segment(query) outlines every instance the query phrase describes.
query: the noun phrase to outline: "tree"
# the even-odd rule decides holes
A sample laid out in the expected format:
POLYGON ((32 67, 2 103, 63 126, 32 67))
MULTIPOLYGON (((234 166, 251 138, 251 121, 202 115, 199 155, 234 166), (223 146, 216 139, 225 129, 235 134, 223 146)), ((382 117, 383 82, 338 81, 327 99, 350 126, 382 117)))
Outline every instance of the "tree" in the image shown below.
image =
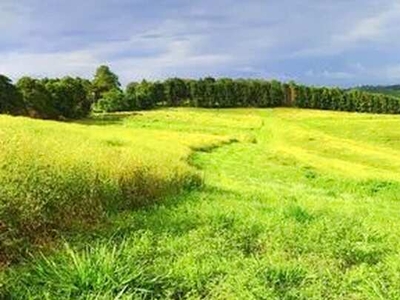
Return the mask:
POLYGON ((304 86, 300 85, 297 85, 294 87, 295 91, 295 100, 294 104, 298 107, 302 108, 306 108, 307 103, 307 99, 306 90, 304 86))
POLYGON ((159 82, 156 82, 152 84, 151 91, 151 95, 153 98, 154 105, 164 105, 166 102, 165 91, 165 87, 163 83, 159 82))
POLYGON ((17 87, 22 94, 24 103, 28 113, 32 117, 37 117, 47 119, 58 119, 58 113, 53 104, 52 99, 50 94, 47 90, 44 84, 44 80, 42 81, 28 77, 22 77, 17 83, 17 87))
POLYGON ((90 97, 90 81, 79 78, 65 77, 61 79, 55 79, 46 81, 45 86, 46 89, 50 95, 52 104, 57 111, 59 115, 65 118, 70 119, 80 118, 86 116, 90 111, 92 101, 90 97))
POLYGON ((126 87, 125 92, 125 96, 126 102, 128 106, 128 110, 135 110, 136 108, 136 90, 139 84, 138 82, 130 82, 126 87))
POLYGON ((340 106, 340 103, 343 102, 342 98, 343 94, 341 90, 338 88, 333 88, 331 91, 331 95, 332 99, 331 101, 331 105, 329 109, 334 110, 339 110, 340 106))
POLYGON ((235 97, 234 102, 235 103, 234 106, 239 107, 246 107, 248 106, 248 102, 249 96, 247 85, 245 80, 238 79, 240 80, 234 80, 234 93, 235 97))
POLYGON ((190 90, 189 88, 190 94, 190 105, 194 107, 203 107, 205 86, 204 80, 200 79, 198 80, 192 80, 190 83, 190 90))
POLYGON ((102 98, 103 94, 109 92, 113 90, 120 90, 121 85, 119 81, 118 76, 112 72, 108 66, 103 65, 99 67, 98 67, 95 74, 92 84, 92 88, 94 95, 94 100, 95 102, 102 98))
POLYGON ((102 98, 95 103, 93 109, 97 112, 108 112, 127 111, 128 109, 128 104, 124 95, 122 91, 118 89, 113 89, 111 90, 103 93, 102 98))
POLYGON ((22 96, 19 92, 17 88, 13 85, 11 81, 7 76, 0 75, 0 113, 15 114, 23 114, 25 111, 25 106, 23 102, 22 96))
POLYGON ((279 81, 273 80, 271 82, 271 92, 270 92, 272 104, 274 106, 280 106, 284 99, 284 95, 281 83, 279 81))
POLYGON ((169 78, 171 79, 167 79, 164 83, 164 88, 167 104, 169 106, 179 106, 189 95, 185 81, 179 78, 169 78))
POLYGON ((143 110, 150 109, 154 107, 155 107, 154 92, 153 84, 145 80, 143 80, 136 88, 136 108, 139 109, 143 110))

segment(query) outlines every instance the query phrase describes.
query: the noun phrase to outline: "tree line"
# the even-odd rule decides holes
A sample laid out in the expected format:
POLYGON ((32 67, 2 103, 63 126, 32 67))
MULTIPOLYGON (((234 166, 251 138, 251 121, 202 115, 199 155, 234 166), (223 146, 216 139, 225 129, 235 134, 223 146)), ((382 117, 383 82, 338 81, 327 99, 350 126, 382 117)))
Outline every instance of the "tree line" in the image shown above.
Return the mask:
POLYGON ((386 86, 380 85, 374 86, 368 85, 364 85, 366 86, 360 86, 355 88, 358 90, 373 93, 384 94, 397 97, 400 97, 400 85, 390 85, 386 86))
POLYGON ((88 115, 91 109, 92 101, 90 94, 91 84, 89 80, 79 78, 65 77, 61 79, 36 79, 28 77, 22 77, 14 86, 10 79, 0 74, 0 113, 4 113, 16 115, 24 115, 37 118, 50 119, 74 119, 83 117, 88 115))
POLYGON ((87 116, 91 111, 98 112, 109 112, 153 109, 159 107, 174 107, 183 106, 211 108, 258 107, 262 108, 287 106, 292 107, 358 112, 387 113, 395 114, 400 113, 400 99, 387 95, 370 93, 358 90, 348 90, 336 88, 302 86, 293 82, 285 83, 274 80, 270 81, 258 79, 237 79, 208 77, 196 80, 191 79, 171 78, 161 81, 152 82, 144 80, 140 82, 130 82, 123 91, 117 75, 106 66, 99 66, 92 81, 80 78, 65 77, 60 79, 37 79, 26 77, 19 79, 15 85, 6 76, 0 75, 0 113, 4 113, 50 119, 75 119, 87 116))

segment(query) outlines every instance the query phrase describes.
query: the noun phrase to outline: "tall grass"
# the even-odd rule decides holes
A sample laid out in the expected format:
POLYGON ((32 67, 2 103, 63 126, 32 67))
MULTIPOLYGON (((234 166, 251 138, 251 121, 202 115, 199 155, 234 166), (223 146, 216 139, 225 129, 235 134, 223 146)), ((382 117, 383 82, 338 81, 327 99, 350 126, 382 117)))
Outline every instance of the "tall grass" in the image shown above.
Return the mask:
POLYGON ((54 230, 70 230, 74 228, 89 226, 104 219, 105 215, 116 211, 140 207, 185 188, 201 184, 201 175, 187 163, 192 149, 208 147, 229 141, 231 138, 202 134, 167 133, 163 131, 139 129, 127 129, 121 126, 91 126, 32 120, 23 118, 0 116, 0 259, 5 259, 17 251, 25 251, 23 245, 53 236, 54 230))
POLYGON ((105 129, 141 133, 140 139, 144 144, 156 134, 161 139, 165 135, 165 147, 175 154, 184 143, 184 159, 172 161, 189 168, 186 161, 191 147, 207 150, 202 141, 196 145, 202 135, 241 137, 239 142, 190 155, 190 162, 203 172, 204 184, 202 188, 169 197, 150 207, 122 212, 108 217, 108 223, 90 233, 64 237, 66 243, 52 253, 38 254, 0 274, 0 298, 31 299, 400 299, 400 236, 399 231, 400 155, 399 117, 286 109, 262 110, 210 110, 167 109, 115 120, 88 120, 83 122, 95 130, 101 124, 105 129), (178 137, 179 143, 171 142, 166 138, 178 137))

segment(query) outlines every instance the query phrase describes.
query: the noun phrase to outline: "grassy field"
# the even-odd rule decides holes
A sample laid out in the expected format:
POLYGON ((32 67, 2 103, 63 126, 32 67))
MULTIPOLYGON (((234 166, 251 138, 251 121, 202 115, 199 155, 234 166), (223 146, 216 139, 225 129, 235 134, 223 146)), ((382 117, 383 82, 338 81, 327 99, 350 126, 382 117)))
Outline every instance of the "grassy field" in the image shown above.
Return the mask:
POLYGON ((400 235, 398 231, 400 202, 400 116, 390 116, 288 109, 258 110, 247 109, 225 110, 169 109, 132 115, 116 115, 85 120, 77 124, 63 124, 0 116, 0 216, 2 221, 12 211, 16 216, 6 221, 4 249, 13 248, 11 243, 32 243, 28 233, 42 232, 42 227, 57 231, 61 237, 55 238, 53 250, 40 251, 32 250, 32 255, 0 272, 0 298, 15 299, 400 299, 400 235), (79 220, 99 219, 88 230, 79 220))
POLYGON ((199 186, 202 181, 201 175, 187 161, 194 149, 208 149, 231 141, 230 137, 199 133, 169 132, 162 130, 147 130, 130 126, 122 123, 123 115, 115 115, 111 117, 92 120, 78 124, 70 124, 0 116, 0 262, 14 259, 16 251, 27 251, 30 244, 47 244, 40 242, 49 238, 55 229, 68 231, 82 229, 105 220, 108 214, 149 204, 164 196, 178 192, 182 189, 199 186))

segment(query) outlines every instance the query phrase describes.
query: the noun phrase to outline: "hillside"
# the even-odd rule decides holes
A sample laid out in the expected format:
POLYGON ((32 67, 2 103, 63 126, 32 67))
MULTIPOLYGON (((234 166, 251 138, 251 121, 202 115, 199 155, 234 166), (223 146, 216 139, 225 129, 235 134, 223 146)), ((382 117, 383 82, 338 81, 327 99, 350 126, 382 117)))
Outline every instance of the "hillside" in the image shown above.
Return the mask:
MULTIPOLYGON (((136 198, 103 198, 112 206, 104 206, 105 221, 86 230, 70 229, 58 233, 63 238, 52 241, 56 246, 41 255, 36 251, 21 263, 8 267, 0 276, 0 294, 3 298, 22 299, 345 299, 396 299, 400 298, 399 257, 400 235, 396 229, 400 224, 398 216, 400 187, 400 117, 393 115, 378 115, 293 109, 239 109, 213 110, 180 108, 158 110, 134 114, 121 114, 81 121, 77 124, 64 124, 0 116, 1 156, 7 155, 8 168, 1 167, 2 180, 14 191, 13 183, 35 175, 35 179, 14 195, 29 194, 33 197, 16 197, 26 200, 27 209, 32 209, 29 203, 37 198, 31 192, 31 183, 45 190, 38 199, 58 201, 54 190, 69 187, 71 191, 59 195, 74 195, 75 208, 88 206, 78 194, 86 195, 84 186, 92 184, 96 178, 103 178, 114 190, 119 188, 115 177, 134 185, 137 181, 130 171, 143 163, 142 180, 144 191, 156 187, 162 191, 178 178, 200 178, 204 186, 178 184, 180 193, 157 193, 152 205, 143 202, 122 209, 112 201, 123 204, 136 198), (48 171, 62 173, 48 186, 48 171), (15 179, 10 181, 3 179, 10 175, 15 179), (98 176, 87 175, 89 170, 98 176)), ((64 198, 56 211, 68 206, 68 198, 64 198)), ((4 206, 10 197, 0 197, 4 206)), ((52 218, 50 224, 61 220, 52 218)))
POLYGON ((400 97, 400 85, 391 85, 387 86, 364 86, 358 87, 355 89, 359 90, 372 93, 389 95, 390 96, 400 97))

